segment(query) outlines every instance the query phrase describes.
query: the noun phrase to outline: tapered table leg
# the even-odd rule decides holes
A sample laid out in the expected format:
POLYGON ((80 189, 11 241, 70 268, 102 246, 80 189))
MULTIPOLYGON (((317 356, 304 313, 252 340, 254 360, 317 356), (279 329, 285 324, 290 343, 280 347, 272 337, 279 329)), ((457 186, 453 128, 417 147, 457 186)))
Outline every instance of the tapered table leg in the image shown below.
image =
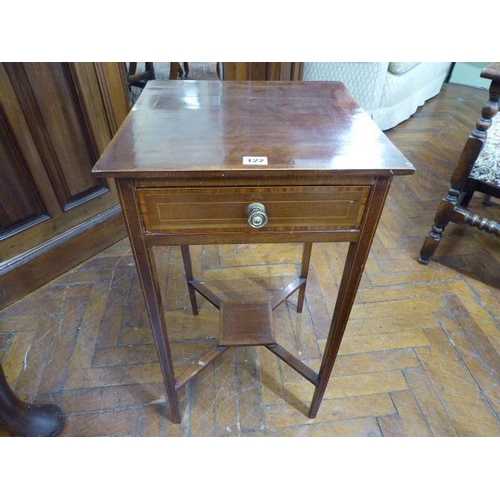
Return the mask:
POLYGON ((316 417, 328 384, 348 321, 371 246, 392 180, 378 177, 369 198, 365 214, 366 219, 362 225, 362 229, 358 241, 350 243, 349 247, 328 337, 318 377, 318 382, 315 389, 309 411, 309 418, 316 417))
POLYGON ((193 280, 193 274, 190 253, 188 245, 181 245, 181 251, 184 265, 185 275, 187 283, 193 315, 198 315, 198 310, 197 301, 195 288, 192 286, 193 280))
POLYGON ((160 365, 170 407, 171 418, 174 423, 181 423, 181 417, 175 377, 170 346, 168 338, 161 293, 156 266, 153 247, 148 247, 143 234, 137 201, 134 196, 133 182, 126 179, 118 179, 119 194, 127 223, 127 227, 131 245, 148 313, 160 365))
POLYGON ((297 303, 297 312, 301 314, 305 297, 306 286, 309 269, 310 260, 312 248, 312 243, 308 242, 304 243, 302 259, 300 273, 300 278, 304 280, 304 283, 299 290, 299 293, 297 303))

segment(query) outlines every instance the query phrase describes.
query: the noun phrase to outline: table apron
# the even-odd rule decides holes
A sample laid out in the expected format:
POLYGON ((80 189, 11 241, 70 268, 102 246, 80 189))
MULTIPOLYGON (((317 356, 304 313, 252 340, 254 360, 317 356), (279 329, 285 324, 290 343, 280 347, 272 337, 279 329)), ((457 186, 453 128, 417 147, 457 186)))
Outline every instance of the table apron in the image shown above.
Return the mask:
POLYGON ((266 232, 259 233, 257 229, 255 233, 220 233, 166 234, 156 234, 144 233, 145 242, 149 246, 199 245, 238 244, 286 243, 325 242, 354 242, 358 240, 360 232, 357 228, 352 230, 326 231, 302 231, 283 233, 285 232, 266 232))

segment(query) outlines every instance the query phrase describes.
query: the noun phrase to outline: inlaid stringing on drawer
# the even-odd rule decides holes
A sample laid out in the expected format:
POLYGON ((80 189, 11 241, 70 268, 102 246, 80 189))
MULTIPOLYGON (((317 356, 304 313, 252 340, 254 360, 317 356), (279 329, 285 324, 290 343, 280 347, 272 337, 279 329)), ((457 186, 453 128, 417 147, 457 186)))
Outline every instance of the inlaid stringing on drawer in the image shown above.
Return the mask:
POLYGON ((138 188, 139 201, 146 231, 152 233, 194 233, 248 231, 323 231, 359 227, 370 186, 274 186, 270 187, 178 188, 138 188), (246 218, 246 206, 254 202, 265 204, 269 221, 265 227, 257 229, 249 227, 246 218))

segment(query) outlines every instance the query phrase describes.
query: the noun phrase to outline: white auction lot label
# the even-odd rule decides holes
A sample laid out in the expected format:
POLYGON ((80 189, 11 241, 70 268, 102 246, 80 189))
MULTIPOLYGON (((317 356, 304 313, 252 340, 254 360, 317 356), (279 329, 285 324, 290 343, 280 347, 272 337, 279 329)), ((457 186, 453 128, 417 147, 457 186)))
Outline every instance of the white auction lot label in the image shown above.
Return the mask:
POLYGON ((249 156, 243 156, 243 165, 268 165, 268 159, 267 157, 249 156))

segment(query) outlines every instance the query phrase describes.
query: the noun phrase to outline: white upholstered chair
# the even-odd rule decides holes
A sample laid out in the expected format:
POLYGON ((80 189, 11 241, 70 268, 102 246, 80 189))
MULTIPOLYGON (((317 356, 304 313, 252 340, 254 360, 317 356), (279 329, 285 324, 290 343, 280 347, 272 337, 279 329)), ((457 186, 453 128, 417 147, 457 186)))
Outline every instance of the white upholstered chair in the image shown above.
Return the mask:
POLYGON ((373 119, 382 130, 387 130, 407 119, 426 101, 438 94, 452 67, 452 63, 448 62, 306 62, 304 65, 303 80, 330 81, 342 81, 363 109, 371 115, 373 119))

